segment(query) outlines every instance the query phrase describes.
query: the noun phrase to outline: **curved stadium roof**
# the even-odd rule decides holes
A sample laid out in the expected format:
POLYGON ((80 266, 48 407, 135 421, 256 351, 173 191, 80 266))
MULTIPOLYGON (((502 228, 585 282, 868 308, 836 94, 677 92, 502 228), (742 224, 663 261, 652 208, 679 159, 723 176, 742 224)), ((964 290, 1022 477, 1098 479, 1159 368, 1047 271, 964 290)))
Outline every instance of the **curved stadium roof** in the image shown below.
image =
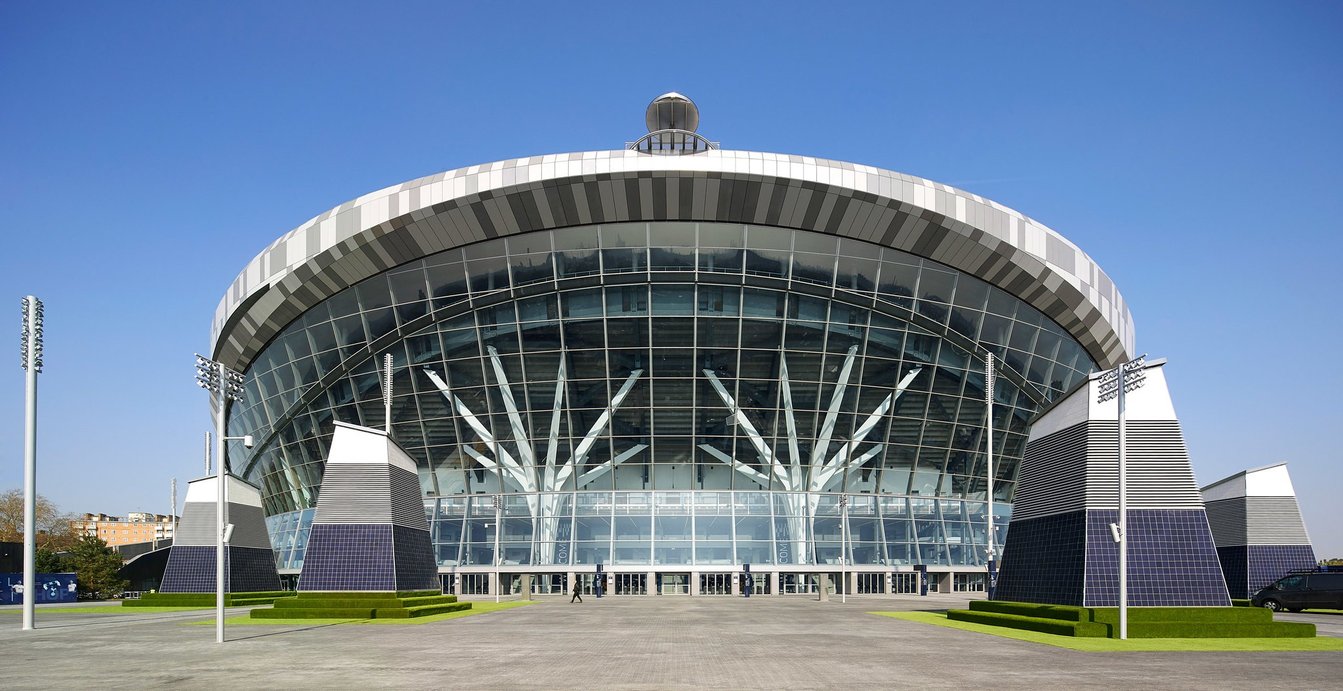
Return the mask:
POLYGON ((683 156, 654 156, 626 149, 536 156, 460 168, 384 188, 333 208, 287 233, 255 257, 236 278, 217 309, 212 328, 213 357, 242 370, 269 340, 304 311, 358 281, 422 256, 495 237, 575 225, 665 220, 740 222, 826 232, 903 250, 972 274, 1028 302, 1067 329, 1103 368, 1114 366, 1135 350, 1133 320, 1116 286, 1091 258, 1055 231, 1011 209, 974 194, 924 179, 868 166, 795 155, 716 150, 683 156))

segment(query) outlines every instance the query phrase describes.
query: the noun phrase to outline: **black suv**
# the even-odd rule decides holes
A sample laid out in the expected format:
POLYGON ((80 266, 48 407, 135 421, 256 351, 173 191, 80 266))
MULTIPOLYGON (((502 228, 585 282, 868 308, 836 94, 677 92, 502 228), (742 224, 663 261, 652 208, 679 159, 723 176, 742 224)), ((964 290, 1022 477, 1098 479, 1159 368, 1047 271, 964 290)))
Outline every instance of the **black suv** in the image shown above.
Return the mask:
POLYGON ((1274 611, 1284 610, 1294 612, 1304 609, 1343 609, 1343 572, 1312 571, 1308 572, 1292 573, 1261 589, 1252 596, 1251 601, 1254 606, 1261 606, 1274 611))

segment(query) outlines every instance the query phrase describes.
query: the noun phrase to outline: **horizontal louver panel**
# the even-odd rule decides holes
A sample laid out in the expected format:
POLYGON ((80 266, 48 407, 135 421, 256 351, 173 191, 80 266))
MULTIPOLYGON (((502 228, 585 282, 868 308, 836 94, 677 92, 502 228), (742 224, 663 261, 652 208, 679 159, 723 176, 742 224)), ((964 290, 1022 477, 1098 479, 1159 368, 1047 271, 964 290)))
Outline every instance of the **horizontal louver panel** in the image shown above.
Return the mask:
POLYGON ((392 522, 389 482, 390 466, 384 463, 333 463, 326 466, 313 524, 386 524, 392 522))
POLYGON ((1246 544, 1246 521, 1245 504, 1243 498, 1236 498, 1209 502, 1206 505, 1206 512, 1215 542, 1218 548, 1234 546, 1242 546, 1246 544))
POLYGON ((1247 545, 1308 545, 1309 541, 1296 499, 1292 497, 1247 497, 1246 502, 1246 533, 1247 545))

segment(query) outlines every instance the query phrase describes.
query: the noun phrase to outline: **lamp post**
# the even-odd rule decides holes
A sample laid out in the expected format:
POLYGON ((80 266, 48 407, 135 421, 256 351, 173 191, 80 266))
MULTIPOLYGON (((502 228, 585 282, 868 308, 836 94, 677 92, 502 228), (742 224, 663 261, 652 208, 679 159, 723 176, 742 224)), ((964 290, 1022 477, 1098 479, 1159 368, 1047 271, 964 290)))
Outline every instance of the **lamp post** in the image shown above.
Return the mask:
POLYGON ((848 533, 847 528, 847 508, 849 498, 847 494, 842 494, 839 498, 839 503, 841 511, 841 554, 840 558, 842 591, 841 594, 841 602, 846 604, 848 587, 847 578, 846 559, 848 551, 847 545, 848 541, 847 537, 848 533))
MULTIPOLYGON (((228 368, 224 364, 196 354, 197 385, 212 393, 216 415, 215 424, 215 446, 217 492, 216 503, 216 643, 224 643, 224 622, 226 541, 228 537, 226 506, 226 480, 225 443, 228 439, 225 429, 226 406, 229 401, 243 399, 243 375, 228 368)), ((251 436, 242 438, 246 446, 251 447, 251 436)))
POLYGON ((1119 639, 1127 639, 1127 569, 1126 498, 1126 423, 1125 402, 1126 394, 1141 387, 1145 382, 1144 355, 1099 375, 1098 404, 1117 397, 1118 471, 1118 523, 1111 525, 1112 534, 1119 546, 1118 565, 1119 591, 1119 639))
POLYGON ((994 355, 990 352, 985 358, 985 374, 986 378, 985 393, 986 412, 987 514, 987 545, 986 549, 988 582, 986 588, 988 600, 993 598, 996 587, 997 570, 996 553, 996 539, 994 527, 994 480, 993 453, 994 446, 993 427, 993 406, 996 387, 996 376, 994 355))
POLYGON ((496 514, 495 529, 495 541, 493 557, 494 567, 496 599, 496 603, 500 602, 502 586, 500 575, 500 534, 502 527, 501 517, 502 507, 502 495, 496 494, 493 498, 493 505, 496 514))
POLYGON ((24 595, 22 613, 22 630, 34 630, 34 616, 36 596, 35 531, 36 491, 35 487, 36 465, 36 418, 37 374, 43 370, 43 303, 32 295, 22 298, 23 315, 21 345, 22 366, 26 373, 25 382, 24 538, 23 560, 24 564, 24 595))

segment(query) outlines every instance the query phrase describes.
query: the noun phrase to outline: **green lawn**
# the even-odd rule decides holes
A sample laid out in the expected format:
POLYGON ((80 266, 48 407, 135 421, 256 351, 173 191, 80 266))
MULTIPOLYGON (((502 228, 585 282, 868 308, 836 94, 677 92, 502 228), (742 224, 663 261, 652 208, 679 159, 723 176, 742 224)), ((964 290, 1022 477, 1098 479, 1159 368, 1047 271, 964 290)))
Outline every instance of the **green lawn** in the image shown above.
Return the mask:
MULTIPOLYGON (((470 609, 414 618, 394 619, 253 619, 248 616, 226 618, 226 625, 259 626, 302 626, 344 624, 391 625, 419 625, 499 611, 538 603, 534 601, 506 601, 501 603, 473 601, 470 609)), ((214 619, 202 621, 197 621, 186 624, 195 626, 214 625, 214 619)))
MULTIPOLYGON (((146 607, 126 608, 116 605, 73 607, 65 607, 36 605, 36 612, 43 613, 97 614, 123 614, 182 611, 214 609, 212 607, 146 607)), ((21 608, 11 611, 20 612, 21 608)), ((2 610, 7 613, 12 610, 2 610)))
POLYGON ((1134 639, 1122 640, 1103 638, 1079 638, 1046 634, 995 626, 950 620, 942 612, 870 612, 870 614, 923 623, 1086 652, 1223 651, 1330 651, 1343 650, 1343 639, 1325 637, 1309 638, 1230 638, 1208 639, 1189 638, 1173 639, 1134 639))

